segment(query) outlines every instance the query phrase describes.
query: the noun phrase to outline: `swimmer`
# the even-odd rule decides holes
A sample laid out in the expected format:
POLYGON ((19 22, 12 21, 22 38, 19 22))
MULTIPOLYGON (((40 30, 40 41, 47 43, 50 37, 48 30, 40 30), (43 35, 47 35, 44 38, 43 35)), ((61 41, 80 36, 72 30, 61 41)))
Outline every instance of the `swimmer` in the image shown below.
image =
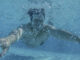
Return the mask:
POLYGON ((72 34, 72 33, 64 31, 60 29, 55 28, 53 25, 49 25, 48 23, 48 25, 44 24, 45 18, 45 10, 43 8, 39 9, 35 8, 33 9, 29 9, 28 14, 30 17, 30 22, 26 24, 24 24, 19 27, 15 30, 13 31, 7 36, 3 38, 0 38, 0 45, 2 49, 2 51, 0 55, 1 57, 5 55, 8 50, 10 46, 18 40, 22 40, 28 47, 37 47, 43 45, 45 42, 49 37, 50 36, 52 36, 58 39, 63 40, 67 40, 71 41, 78 42, 80 43, 80 38, 77 36, 72 34))

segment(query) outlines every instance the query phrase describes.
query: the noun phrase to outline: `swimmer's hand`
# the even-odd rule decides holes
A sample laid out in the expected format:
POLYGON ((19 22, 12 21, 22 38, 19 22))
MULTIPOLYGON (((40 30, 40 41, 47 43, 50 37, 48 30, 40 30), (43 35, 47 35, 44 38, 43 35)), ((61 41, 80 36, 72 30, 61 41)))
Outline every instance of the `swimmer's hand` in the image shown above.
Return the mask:
POLYGON ((1 38, 0 41, 0 47, 2 50, 0 53, 0 57, 4 56, 8 51, 9 48, 11 44, 10 45, 9 41, 4 38, 1 38))

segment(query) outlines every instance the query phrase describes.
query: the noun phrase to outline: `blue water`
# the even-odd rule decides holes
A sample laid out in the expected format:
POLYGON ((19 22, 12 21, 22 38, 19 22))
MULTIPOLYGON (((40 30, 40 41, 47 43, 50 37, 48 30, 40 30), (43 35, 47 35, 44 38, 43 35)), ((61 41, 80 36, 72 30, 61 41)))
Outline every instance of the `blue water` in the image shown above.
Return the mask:
MULTIPOLYGON (((26 23, 30 22, 29 21, 29 16, 27 14, 28 9, 31 8, 44 8, 46 12, 46 16, 45 23, 46 24, 49 22, 47 21, 51 21, 55 27, 60 29, 68 31, 75 35, 80 36, 80 25, 79 27, 80 23, 80 0, 0 0, 0 37, 4 37, 8 35, 11 31, 15 29, 20 25, 26 23)), ((74 42, 68 41, 58 40, 52 37, 50 37, 45 43, 44 45, 37 48, 29 48, 24 44, 20 41, 16 42, 12 45, 10 50, 7 54, 7 55, 0 59, 3 60, 23 60, 21 59, 28 60, 54 60, 52 59, 57 60, 80 60, 79 55, 80 57, 80 44, 74 42), (42 51, 46 53, 39 54, 42 52, 42 51), (37 56, 39 57, 33 57, 35 56, 33 55, 37 56), (23 51, 26 51, 25 54, 23 51), (30 51, 27 50, 30 49, 30 51), (50 58, 47 58, 48 56, 50 58), (33 54, 30 53, 32 52, 33 54), (46 52, 51 52, 49 53, 46 52), (35 53, 37 53, 36 55, 35 53), (22 51, 22 54, 21 52, 22 51), (47 57, 46 56, 47 54, 47 57)))

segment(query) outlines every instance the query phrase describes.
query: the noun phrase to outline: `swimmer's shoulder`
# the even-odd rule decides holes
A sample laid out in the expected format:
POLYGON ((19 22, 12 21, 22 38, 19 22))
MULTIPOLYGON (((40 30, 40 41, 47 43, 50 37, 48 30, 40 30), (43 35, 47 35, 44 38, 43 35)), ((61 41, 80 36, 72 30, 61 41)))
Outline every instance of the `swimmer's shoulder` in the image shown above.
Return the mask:
POLYGON ((56 29, 55 26, 47 24, 44 24, 44 29, 48 29, 46 30, 51 29, 56 29))
POLYGON ((24 29, 22 30, 29 29, 31 27, 31 23, 26 23, 28 24, 22 24, 18 27, 20 28, 24 29))

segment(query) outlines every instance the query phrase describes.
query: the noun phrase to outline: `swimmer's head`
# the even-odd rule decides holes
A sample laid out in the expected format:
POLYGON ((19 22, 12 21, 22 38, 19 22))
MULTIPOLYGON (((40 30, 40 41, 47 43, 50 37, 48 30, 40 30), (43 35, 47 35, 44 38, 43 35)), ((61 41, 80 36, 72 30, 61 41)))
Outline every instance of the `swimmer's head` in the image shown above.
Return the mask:
POLYGON ((30 9, 28 12, 29 15, 32 23, 34 26, 38 26, 42 24, 43 24, 43 23, 45 19, 45 12, 43 8, 39 9, 35 8, 34 9, 30 9))
POLYGON ((39 9, 35 8, 33 9, 29 9, 28 14, 30 17, 32 22, 32 20, 38 20, 36 19, 40 20, 44 20, 45 18, 45 12, 43 8, 39 9))

